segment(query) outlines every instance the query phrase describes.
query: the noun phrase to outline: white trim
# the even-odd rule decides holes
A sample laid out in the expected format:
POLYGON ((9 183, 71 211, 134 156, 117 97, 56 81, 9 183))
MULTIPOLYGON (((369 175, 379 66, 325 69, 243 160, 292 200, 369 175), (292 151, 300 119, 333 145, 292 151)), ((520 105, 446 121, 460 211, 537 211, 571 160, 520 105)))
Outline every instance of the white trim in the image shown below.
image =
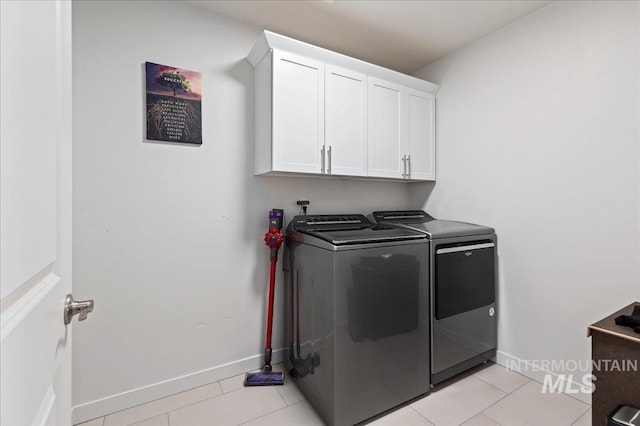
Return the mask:
MULTIPOLYGON (((72 418, 73 425, 96 418, 172 395, 181 392, 251 371, 262 367, 264 354, 259 354, 217 366, 197 372, 188 374, 109 396, 73 407, 72 418)), ((273 349, 272 358, 272 364, 282 363, 285 359, 286 349, 273 349)))
POLYGON ((45 396, 42 401, 37 413, 31 426, 43 426, 50 425, 56 423, 50 417, 56 400, 56 396, 53 390, 53 385, 49 383, 45 396))
POLYGON ((258 65, 268 49, 274 49, 320 61, 327 64, 347 69, 383 80, 389 80, 405 86, 435 95, 441 87, 437 84, 430 82, 377 65, 373 64, 316 46, 265 30, 261 35, 246 58, 254 68, 258 65))
MULTIPOLYGON (((38 283, 23 295, 4 312, 0 316, 0 341, 4 341, 5 339, 31 312, 53 289, 61 280, 56 274, 49 273, 38 283)), ((62 321, 62 306, 60 306, 60 321, 62 321)))
MULTIPOLYGON (((528 361, 520 359, 510 354, 508 354, 502 351, 498 351, 496 357, 496 363, 504 367, 516 372, 540 383, 543 383, 545 375, 551 375, 554 379, 558 379, 559 375, 550 371, 542 369, 528 361), (525 368, 515 369, 511 369, 515 366, 525 366, 525 368)), ((563 393, 566 395, 591 405, 591 394, 581 393, 571 394, 563 393)), ((583 384, 573 381, 570 381, 572 389, 579 389, 583 384)), ((595 384, 597 387, 597 380, 595 384)))

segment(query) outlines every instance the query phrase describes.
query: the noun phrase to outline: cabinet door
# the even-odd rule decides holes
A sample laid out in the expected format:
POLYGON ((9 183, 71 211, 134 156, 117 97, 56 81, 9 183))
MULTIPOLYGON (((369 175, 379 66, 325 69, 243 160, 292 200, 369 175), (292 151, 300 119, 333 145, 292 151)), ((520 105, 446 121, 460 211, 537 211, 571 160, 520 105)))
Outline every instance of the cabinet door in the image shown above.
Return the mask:
POLYGON ((408 165, 409 179, 422 180, 435 180, 435 99, 434 95, 424 92, 407 88, 408 141, 410 158, 408 165))
POLYGON ((325 148, 327 155, 327 173, 339 175, 367 176, 367 79, 366 75, 328 65, 325 66, 325 148))
POLYGON ((310 173, 321 173, 321 151, 324 140, 324 63, 310 59, 274 50, 273 65, 273 112, 272 159, 274 171, 280 171, 310 173))
POLYGON ((406 155, 404 131, 406 122, 403 105, 403 86, 381 80, 368 78, 368 176, 375 177, 403 178, 404 170, 403 156, 406 155))

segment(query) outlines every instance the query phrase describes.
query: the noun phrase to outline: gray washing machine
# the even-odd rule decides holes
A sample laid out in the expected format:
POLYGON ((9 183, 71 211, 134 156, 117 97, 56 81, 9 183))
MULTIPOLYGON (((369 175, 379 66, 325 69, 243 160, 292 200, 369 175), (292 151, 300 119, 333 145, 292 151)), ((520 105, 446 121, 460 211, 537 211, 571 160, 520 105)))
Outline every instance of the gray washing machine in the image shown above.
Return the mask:
POLYGON ((286 230, 285 271, 285 332, 290 373, 302 392, 328 425, 352 425, 368 419, 429 392, 429 271, 428 267, 429 245, 424 233, 412 230, 375 225, 362 215, 311 215, 294 217, 286 230))
POLYGON ((376 223, 391 225, 424 233, 429 241, 431 336, 431 364, 430 383, 435 385, 468 369, 495 357, 497 346, 497 263, 495 230, 490 227, 455 221, 437 220, 423 211, 388 211, 374 212, 371 216, 376 223))

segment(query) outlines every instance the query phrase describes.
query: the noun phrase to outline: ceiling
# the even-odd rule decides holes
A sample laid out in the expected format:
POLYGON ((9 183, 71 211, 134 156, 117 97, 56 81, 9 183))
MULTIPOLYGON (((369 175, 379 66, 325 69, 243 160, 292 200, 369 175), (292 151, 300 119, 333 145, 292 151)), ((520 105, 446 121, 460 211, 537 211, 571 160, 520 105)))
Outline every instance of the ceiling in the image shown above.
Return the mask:
POLYGON ((471 43, 551 2, 550 0, 529 0, 523 1, 507 0, 368 0, 321 0, 313 1, 289 0, 271 1, 267 0, 205 1, 189 1, 220 13, 290 37, 405 73, 411 73, 460 48, 471 43))

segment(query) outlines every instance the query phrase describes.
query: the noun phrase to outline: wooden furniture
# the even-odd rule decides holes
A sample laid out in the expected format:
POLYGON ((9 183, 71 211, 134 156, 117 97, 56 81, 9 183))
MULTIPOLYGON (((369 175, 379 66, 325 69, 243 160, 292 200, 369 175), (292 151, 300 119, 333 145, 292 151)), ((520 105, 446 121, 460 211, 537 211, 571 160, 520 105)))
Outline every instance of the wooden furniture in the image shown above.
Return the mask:
POLYGON ((424 181, 435 180, 435 96, 440 86, 429 82, 270 32, 265 31, 246 58, 255 69, 255 174, 326 176, 424 181))
POLYGON ((640 302, 636 302, 589 326, 588 334, 592 337, 592 354, 595 391, 592 398, 592 425, 597 426, 605 425, 607 416, 619 405, 625 405, 640 408, 640 334, 636 333, 632 328, 616 325, 614 319, 621 315, 630 315, 635 306, 640 306, 640 302))

